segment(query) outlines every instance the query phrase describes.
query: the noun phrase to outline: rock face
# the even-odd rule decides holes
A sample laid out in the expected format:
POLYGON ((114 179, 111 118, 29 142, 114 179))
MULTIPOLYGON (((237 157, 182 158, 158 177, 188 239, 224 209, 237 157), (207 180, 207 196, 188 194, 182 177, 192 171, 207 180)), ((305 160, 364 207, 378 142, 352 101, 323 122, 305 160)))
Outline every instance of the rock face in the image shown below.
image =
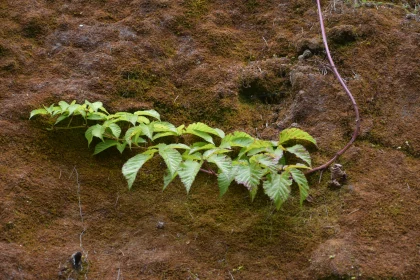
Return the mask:
POLYGON ((345 1, 335 1, 324 8, 331 52, 336 65, 359 104, 362 121, 361 134, 355 144, 335 163, 343 166, 329 176, 309 176, 311 201, 300 206, 296 186, 292 186, 291 199, 277 212, 263 194, 263 185, 251 204, 247 190, 235 185, 221 199, 216 179, 201 173, 187 197, 180 182, 176 180, 162 193, 163 163, 156 159, 144 166, 130 192, 121 173, 122 163, 139 152, 134 149, 122 155, 115 151, 96 156, 86 144, 83 130, 45 131, 51 124, 41 116, 29 121, 29 111, 59 101, 101 101, 109 112, 156 109, 163 119, 178 125, 203 122, 228 132, 239 130, 264 139, 278 140, 280 129, 297 126, 315 136, 319 149, 311 152, 313 166, 326 162, 350 140, 355 124, 351 103, 332 74, 320 38, 316 7, 312 1, 210 1, 206 0, 60 1, 13 0, 0 2, 0 183, 0 279, 56 279, 59 265, 67 263, 62 277, 98 279, 189 279, 417 279, 420 274, 419 252, 420 222, 418 175, 420 171, 420 55, 420 25, 412 1, 404 8, 398 4, 363 3, 359 7, 345 1), (84 227, 83 246, 89 257, 78 272, 77 253, 70 262, 69 255, 80 250, 80 233, 84 227), (344 185, 344 168, 350 183, 335 189, 327 187, 330 180, 344 185), (71 174, 75 167, 79 171, 79 183, 71 174), (85 224, 80 222, 80 208, 83 212, 85 224), (163 230, 156 221, 165 221, 163 230))

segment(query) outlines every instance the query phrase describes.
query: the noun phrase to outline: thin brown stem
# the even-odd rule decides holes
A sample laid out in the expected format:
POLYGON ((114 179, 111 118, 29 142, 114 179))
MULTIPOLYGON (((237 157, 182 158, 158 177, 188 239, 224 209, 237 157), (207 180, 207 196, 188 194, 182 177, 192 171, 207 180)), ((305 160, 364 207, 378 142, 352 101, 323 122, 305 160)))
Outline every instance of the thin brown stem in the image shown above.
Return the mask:
POLYGON ((328 45, 327 40, 323 19, 321 8, 320 0, 317 0, 318 13, 322 36, 324 45, 328 60, 331 66, 333 72, 336 77, 342 86, 352 103, 354 109, 356 121, 356 126, 353 133, 352 137, 346 146, 336 153, 329 161, 322 165, 318 167, 311 169, 304 174, 310 174, 317 171, 326 169, 330 165, 350 147, 356 139, 359 133, 360 129, 360 118, 359 113, 358 106, 354 98, 338 71, 331 56, 328 45))

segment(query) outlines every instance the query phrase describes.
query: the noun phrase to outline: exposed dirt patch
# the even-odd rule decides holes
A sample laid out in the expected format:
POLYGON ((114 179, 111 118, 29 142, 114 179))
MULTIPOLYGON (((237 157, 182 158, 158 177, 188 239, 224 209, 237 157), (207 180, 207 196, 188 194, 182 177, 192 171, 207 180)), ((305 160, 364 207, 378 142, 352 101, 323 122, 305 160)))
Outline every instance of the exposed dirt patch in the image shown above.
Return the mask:
POLYGON ((352 132, 354 121, 350 103, 331 73, 324 56, 315 6, 311 1, 227 1, 205 0, 171 1, 166 0, 102 1, 21 1, 0 2, 1 29, 0 34, 0 182, 0 275, 5 279, 58 279, 59 275, 95 279, 263 279, 417 279, 420 274, 420 190, 418 179, 420 168, 420 54, 420 24, 412 3, 362 3, 355 5, 338 1, 324 3, 327 27, 336 64, 359 103, 362 117, 362 136, 340 160, 350 178, 346 185, 336 190, 328 188, 329 174, 311 176, 311 200, 301 208, 295 193, 279 212, 261 192, 252 204, 245 189, 235 185, 220 200, 215 179, 201 173, 188 196, 179 182, 173 183, 165 192, 161 191, 163 170, 158 159, 145 166, 132 191, 128 191, 120 170, 122 165, 134 152, 121 155, 115 151, 93 157, 81 131, 50 132, 41 118, 29 122, 29 112, 37 107, 64 100, 101 100, 110 112, 154 108, 166 119, 176 124, 202 121, 228 131, 242 130, 259 137, 275 139, 282 128, 297 126, 309 132, 317 139, 320 149, 314 155, 314 162, 321 164, 345 144, 352 132), (83 268, 79 274, 64 271, 71 254, 84 251, 83 268), (312 55, 298 58, 310 49, 312 55), (164 222, 164 228, 157 228, 158 222, 164 222), (408 11, 402 4, 412 5, 408 11))

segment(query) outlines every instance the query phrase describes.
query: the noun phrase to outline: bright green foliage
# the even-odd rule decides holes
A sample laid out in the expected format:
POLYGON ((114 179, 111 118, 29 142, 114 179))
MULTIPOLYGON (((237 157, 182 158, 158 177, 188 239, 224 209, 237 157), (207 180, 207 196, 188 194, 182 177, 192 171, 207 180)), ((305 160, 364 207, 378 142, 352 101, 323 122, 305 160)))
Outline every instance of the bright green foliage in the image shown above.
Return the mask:
POLYGON ((158 155, 163 159, 167 168, 163 179, 165 188, 178 176, 189 193, 197 174, 201 171, 211 174, 216 175, 221 197, 225 194, 233 181, 244 186, 250 191, 251 200, 255 197, 261 184, 266 195, 271 198, 278 209, 286 201, 291 192, 291 187, 294 181, 299 189, 301 205, 308 195, 309 186, 305 176, 301 169, 311 169, 311 157, 304 145, 308 144, 316 147, 316 141, 308 133, 296 128, 286 129, 280 132, 278 141, 270 141, 258 139, 244 132, 237 131, 226 134, 221 130, 199 122, 186 126, 182 125, 177 127, 170 123, 161 121, 159 113, 154 110, 139 111, 132 113, 126 112, 108 113, 101 102, 78 104, 74 101, 69 104, 61 100, 57 106, 53 105, 34 110, 30 113, 30 118, 37 115, 48 115, 54 122, 52 129, 65 129, 76 128, 81 126, 71 126, 74 116, 80 116, 86 129, 85 136, 89 145, 95 143, 94 155, 115 146, 121 154, 126 148, 137 148, 143 151, 131 158, 123 165, 122 172, 128 183, 128 188, 132 187, 139 171, 147 161, 158 155), (68 118, 67 126, 56 126, 68 118), (187 139, 196 139, 196 142, 186 143, 187 139))

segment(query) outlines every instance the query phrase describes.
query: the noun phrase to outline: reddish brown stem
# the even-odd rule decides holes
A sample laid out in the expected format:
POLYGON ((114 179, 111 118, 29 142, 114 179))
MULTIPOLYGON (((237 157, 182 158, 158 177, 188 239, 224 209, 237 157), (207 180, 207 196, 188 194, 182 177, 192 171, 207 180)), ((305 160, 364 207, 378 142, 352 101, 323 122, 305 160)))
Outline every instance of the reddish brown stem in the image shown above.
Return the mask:
POLYGON ((217 176, 217 173, 216 172, 212 170, 208 170, 206 169, 200 168, 200 171, 208 174, 217 176))
POLYGON ((330 165, 350 147, 356 139, 359 133, 360 129, 360 119, 358 107, 356 102, 353 96, 340 75, 333 61, 329 50, 323 19, 321 8, 320 0, 317 0, 317 4, 319 19, 323 41, 325 48, 326 53, 333 72, 336 77, 337 78, 350 99, 354 109, 356 121, 356 126, 353 133, 352 137, 345 147, 336 153, 329 161, 322 165, 318 167, 311 169, 304 174, 310 174, 317 171, 325 169, 330 165))

